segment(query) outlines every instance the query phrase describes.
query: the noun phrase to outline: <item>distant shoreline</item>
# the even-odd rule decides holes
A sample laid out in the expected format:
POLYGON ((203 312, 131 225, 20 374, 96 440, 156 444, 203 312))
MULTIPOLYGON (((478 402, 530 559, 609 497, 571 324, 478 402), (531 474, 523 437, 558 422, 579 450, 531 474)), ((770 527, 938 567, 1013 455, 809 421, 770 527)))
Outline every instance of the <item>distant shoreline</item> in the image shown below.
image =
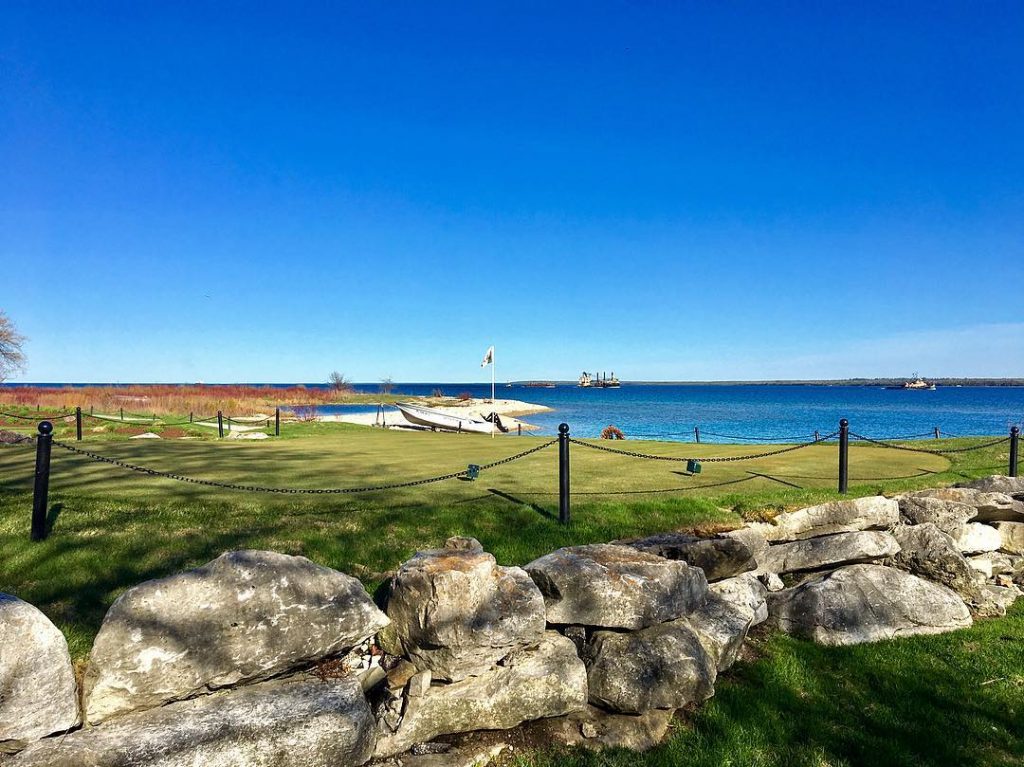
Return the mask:
MULTIPOLYGON (((853 378, 849 379, 818 379, 670 381, 621 380, 621 386, 827 386, 870 387, 901 386, 908 378, 853 378)), ((202 386, 211 387, 234 386, 269 387, 278 388, 287 387, 328 388, 328 384, 316 382, 310 383, 222 382, 201 384, 178 382, 0 382, 0 388, 60 388, 154 386, 202 386)), ((925 379, 939 387, 1024 387, 1024 378, 949 378, 938 377, 925 379)), ((424 386, 429 385, 441 387, 476 386, 483 385, 479 382, 409 382, 394 382, 396 391, 403 386, 424 386)), ((558 387, 577 386, 577 380, 551 380, 558 387)), ((356 387, 378 387, 379 383, 372 382, 358 383, 351 384, 356 387)), ((510 382, 517 388, 524 388, 524 384, 537 379, 510 382)))

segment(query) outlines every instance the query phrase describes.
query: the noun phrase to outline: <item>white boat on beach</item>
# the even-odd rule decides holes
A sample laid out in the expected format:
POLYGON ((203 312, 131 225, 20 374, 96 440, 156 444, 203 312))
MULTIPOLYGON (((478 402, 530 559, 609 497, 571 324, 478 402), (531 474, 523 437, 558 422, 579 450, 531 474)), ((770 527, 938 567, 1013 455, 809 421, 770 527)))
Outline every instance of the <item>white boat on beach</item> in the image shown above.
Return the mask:
POLYGON ((504 430, 497 415, 492 413, 490 420, 473 418, 449 413, 406 403, 395 403, 395 407, 400 411, 406 420, 415 425, 448 431, 481 433, 489 434, 497 430, 504 430))

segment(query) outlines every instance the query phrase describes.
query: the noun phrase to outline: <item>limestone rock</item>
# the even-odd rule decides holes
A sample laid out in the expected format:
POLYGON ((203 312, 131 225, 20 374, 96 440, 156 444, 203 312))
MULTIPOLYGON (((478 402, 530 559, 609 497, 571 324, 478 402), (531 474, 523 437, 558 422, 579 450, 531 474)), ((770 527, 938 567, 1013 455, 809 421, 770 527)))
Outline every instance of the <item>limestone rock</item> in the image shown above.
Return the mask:
POLYGON ((895 555, 899 550, 899 545, 890 533, 878 531, 856 531, 806 539, 772 545, 763 561, 763 567, 767 570, 781 574, 793 572, 816 570, 847 564, 870 562, 895 555))
POLYGON ((1011 554, 1024 554, 1024 522, 997 522, 994 526, 1000 537, 1001 541, 1000 550, 1011 554))
POLYGON ((791 541, 836 533, 875 529, 888 529, 897 524, 899 517, 898 501, 878 496, 835 501, 790 512, 781 513, 768 523, 753 523, 748 527, 762 534, 768 542, 791 541))
POLYGON ((728 538, 739 541, 748 547, 753 555, 756 563, 759 564, 763 555, 767 550, 769 543, 763 534, 756 529, 749 526, 745 526, 740 528, 722 533, 721 537, 728 538))
POLYGON ((735 661, 749 630, 754 623, 755 613, 744 605, 730 602, 712 592, 703 606, 693 613, 678 621, 686 621, 697 636, 705 650, 714 663, 717 672, 721 672, 732 666, 735 661))
POLYGON ((1024 500, 1024 477, 1011 477, 1003 475, 993 475, 960 485, 963 487, 977 490, 986 493, 999 493, 1011 496, 1018 500, 1024 500))
POLYGON ((670 560, 625 546, 606 544, 562 548, 528 564, 525 568, 544 596, 548 623, 637 629, 677 618, 691 612, 703 603, 708 587, 703 571, 684 562, 670 560))
POLYGON ((974 570, 958 548, 952 537, 941 531, 932 522, 914 525, 900 525, 893 529, 893 535, 900 545, 900 551, 891 559, 894 566, 949 587, 967 601, 975 599, 978 593, 974 570))
POLYGON ((674 709, 712 697, 717 673, 717 665, 686 618, 627 633, 596 631, 591 639, 584 658, 587 668, 590 703, 621 713, 639 713, 652 709, 674 709))
POLYGON ((957 546, 964 554, 975 554, 998 551, 1002 545, 1002 539, 999 532, 995 528, 985 524, 972 522, 965 525, 958 535, 953 537, 957 546))
POLYGON ((714 583, 709 588, 709 596, 714 595, 749 613, 751 620, 751 625, 757 625, 765 621, 768 616, 766 600, 768 590, 760 578, 748 573, 714 583))
POLYGON ((564 746, 580 746, 591 749, 620 748, 640 752, 653 748, 664 740, 675 712, 671 709, 653 709, 638 715, 611 713, 589 704, 585 710, 567 716, 537 721, 527 726, 527 738, 564 746))
POLYGON ((363 764, 373 751, 375 732, 371 713, 357 681, 351 677, 321 681, 304 677, 264 682, 126 715, 99 727, 83 729, 66 736, 37 742, 13 759, 7 767, 181 767, 192 764, 207 767, 331 767, 363 764))
POLYGON ((971 626, 969 610, 957 594, 945 587, 892 568, 877 565, 863 564, 845 567, 833 572, 815 577, 793 588, 768 595, 770 621, 784 632, 806 637, 825 645, 848 645, 918 634, 935 634, 971 626))
POLYGON ((37 608, 11 595, 0 593, 0 751, 17 750, 26 744, 51 734, 68 730, 80 724, 77 689, 66 640, 60 630, 37 608))
POLYGON ((563 715, 584 709, 587 697, 586 671, 571 641, 555 632, 547 631, 537 647, 514 652, 499 665, 484 673, 455 683, 431 686, 424 695, 404 698, 402 715, 396 729, 380 718, 377 722, 382 734, 378 739, 375 756, 383 758, 405 751, 415 744, 429 741, 441 735, 485 729, 508 729, 528 720, 563 715))
POLYGON ((625 545, 672 560, 681 560, 692 566, 702 568, 709 583, 756 569, 757 565, 754 553, 746 542, 735 537, 723 536, 704 538, 682 533, 664 533, 625 543, 625 545))
POLYGON ((265 679, 303 664, 344 652, 386 625, 388 619, 376 608, 358 580, 300 557, 260 551, 235 551, 224 554, 201 568, 137 585, 118 598, 107 613, 94 643, 84 682, 86 718, 90 725, 135 709, 146 708, 250 680, 265 679))
POLYGON ((1004 616, 1008 608, 1012 606, 1021 595, 1021 591, 1015 586, 1011 585, 1006 587, 987 584, 980 587, 980 594, 976 604, 975 611, 979 617, 991 618, 1004 616))
POLYGON ((474 539, 461 539, 460 547, 420 552, 402 566, 392 581, 386 611, 407 657, 420 669, 430 669, 436 678, 456 681, 484 671, 511 652, 540 641, 546 626, 544 598, 526 571, 516 567, 499 567, 492 555, 484 552, 474 539))
POLYGON ((955 537, 962 531, 964 525, 977 516, 977 510, 974 506, 959 502, 924 496, 915 495, 902 496, 899 500, 900 513, 903 521, 912 524, 933 524, 941 531, 955 537))
POLYGON ((1024 503, 1015 500, 1010 496, 1002 493, 981 491, 976 489, 951 487, 919 491, 911 494, 912 497, 923 498, 932 498, 969 505, 978 511, 974 521, 981 522, 1008 521, 1024 521, 1024 503))
POLYGON ((992 579, 998 575, 1005 574, 1014 574, 1016 569, 1010 556, 1000 552, 989 552, 965 558, 972 570, 981 574, 986 579, 992 579))

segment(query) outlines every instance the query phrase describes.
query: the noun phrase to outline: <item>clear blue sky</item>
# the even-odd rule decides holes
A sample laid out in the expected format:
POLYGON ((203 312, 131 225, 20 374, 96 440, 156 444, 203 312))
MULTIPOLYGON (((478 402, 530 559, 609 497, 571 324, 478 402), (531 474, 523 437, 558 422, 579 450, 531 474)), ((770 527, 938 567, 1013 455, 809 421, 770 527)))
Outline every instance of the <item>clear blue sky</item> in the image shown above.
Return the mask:
POLYGON ((6 1, 0 10, 0 305, 29 337, 27 381, 321 381, 335 368, 358 381, 483 381, 480 358, 495 343, 499 378, 569 378, 599 367, 629 379, 739 379, 898 375, 1024 375, 1024 7, 1023 3, 709 3, 580 4, 300 3, 55 3, 6 1))

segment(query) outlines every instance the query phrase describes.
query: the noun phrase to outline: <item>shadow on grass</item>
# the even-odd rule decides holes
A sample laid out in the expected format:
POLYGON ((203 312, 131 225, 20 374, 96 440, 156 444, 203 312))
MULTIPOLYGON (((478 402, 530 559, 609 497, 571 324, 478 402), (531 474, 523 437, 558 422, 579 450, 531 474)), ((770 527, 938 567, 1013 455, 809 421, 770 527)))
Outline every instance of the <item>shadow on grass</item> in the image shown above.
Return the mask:
POLYGON ((488 492, 494 496, 510 502, 518 506, 524 507, 528 507, 541 516, 551 520, 557 519, 557 516, 538 504, 525 501, 506 492, 493 488, 488 488, 488 492))

